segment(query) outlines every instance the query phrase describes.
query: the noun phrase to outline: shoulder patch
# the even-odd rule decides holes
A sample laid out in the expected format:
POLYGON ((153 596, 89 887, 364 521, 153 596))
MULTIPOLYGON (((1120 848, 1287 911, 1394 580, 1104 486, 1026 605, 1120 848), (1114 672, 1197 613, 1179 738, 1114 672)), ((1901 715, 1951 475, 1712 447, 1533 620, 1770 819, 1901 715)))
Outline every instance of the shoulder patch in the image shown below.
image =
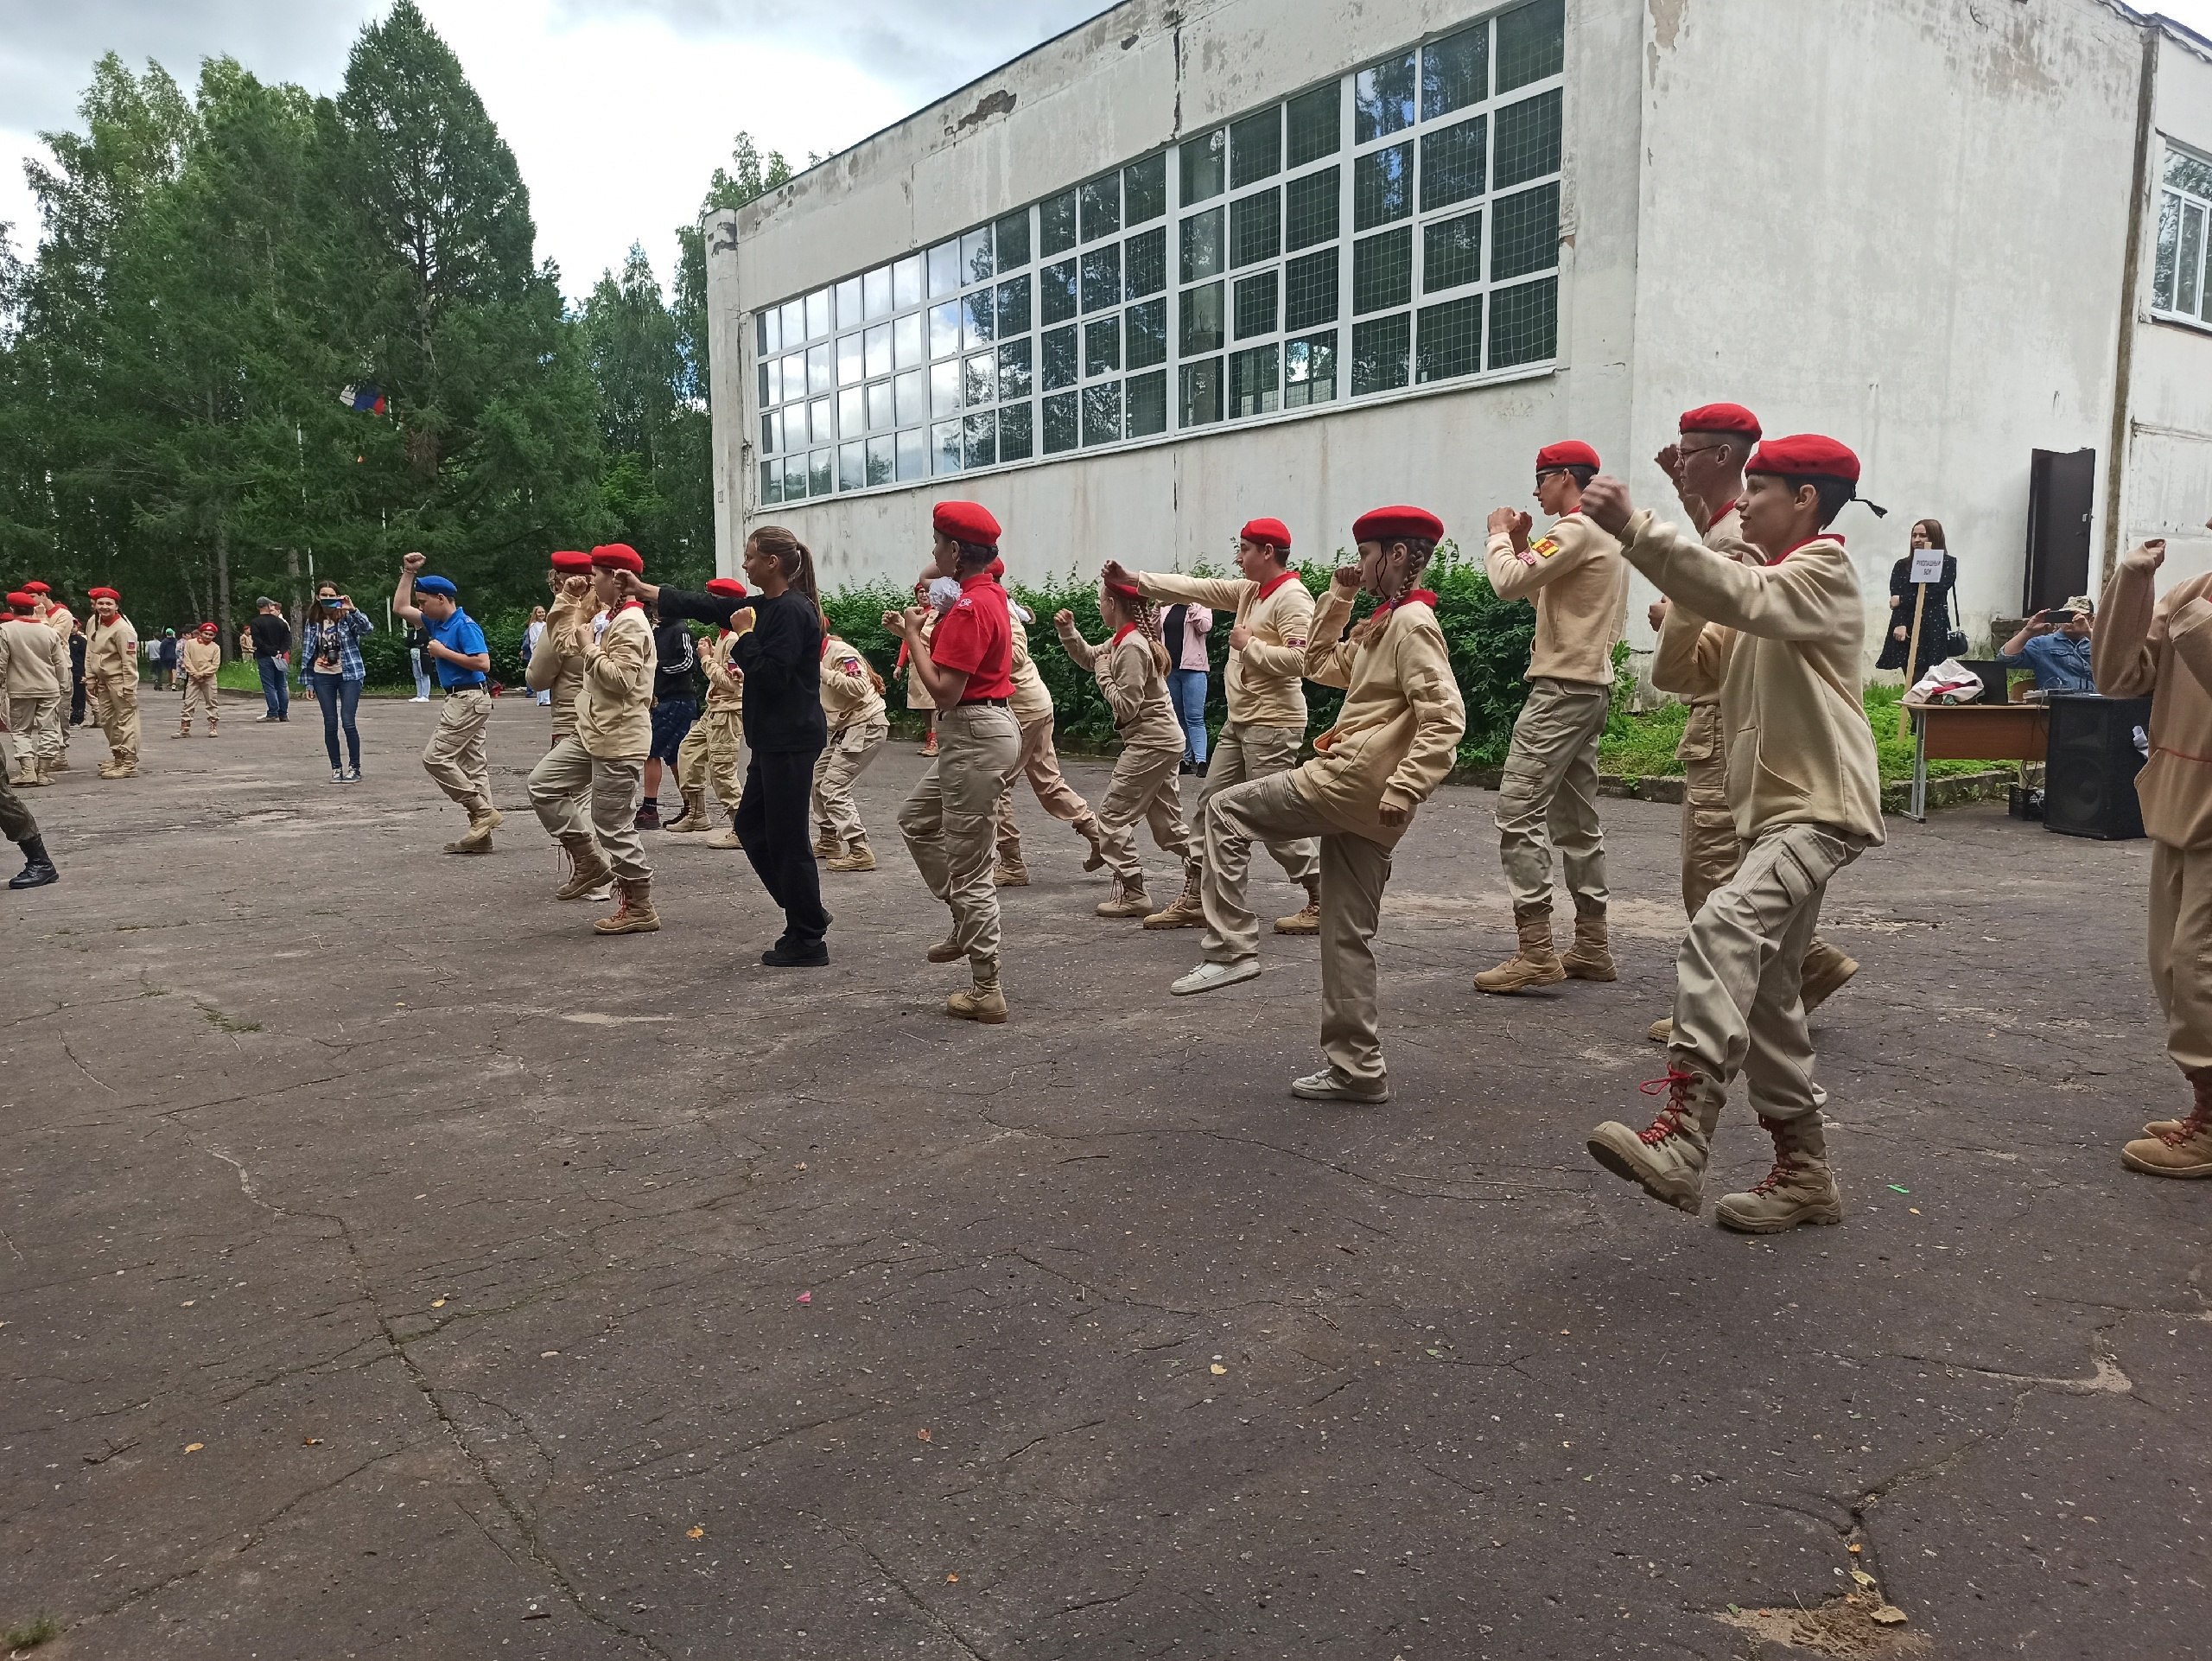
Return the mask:
POLYGON ((1555 537, 1548 534, 1534 541, 1530 545, 1530 551, 1540 557, 1548 559, 1560 551, 1561 544, 1555 537))

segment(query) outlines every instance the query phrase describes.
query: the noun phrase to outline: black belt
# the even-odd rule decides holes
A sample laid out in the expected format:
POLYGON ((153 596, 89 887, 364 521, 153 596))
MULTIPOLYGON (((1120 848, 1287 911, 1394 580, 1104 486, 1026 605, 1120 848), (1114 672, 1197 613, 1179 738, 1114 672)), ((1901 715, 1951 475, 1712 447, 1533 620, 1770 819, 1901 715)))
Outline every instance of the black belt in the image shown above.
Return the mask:
POLYGON ((449 697, 463 692, 485 690, 486 682, 479 681, 474 683, 462 684, 456 684, 444 689, 444 696, 449 697))
POLYGON ((1007 707, 1011 700, 1007 697, 979 697, 961 700, 957 707, 963 708, 978 706, 1007 707))

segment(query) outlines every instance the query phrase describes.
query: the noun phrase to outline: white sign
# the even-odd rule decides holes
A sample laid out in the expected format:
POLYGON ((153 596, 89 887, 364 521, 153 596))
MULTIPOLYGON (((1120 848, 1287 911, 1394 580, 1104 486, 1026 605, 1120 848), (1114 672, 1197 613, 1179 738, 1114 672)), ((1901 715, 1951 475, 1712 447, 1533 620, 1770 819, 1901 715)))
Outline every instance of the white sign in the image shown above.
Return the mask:
POLYGON ((1909 581, 1916 584, 1938 584, 1942 581, 1945 550, 1939 549, 1913 550, 1909 581))

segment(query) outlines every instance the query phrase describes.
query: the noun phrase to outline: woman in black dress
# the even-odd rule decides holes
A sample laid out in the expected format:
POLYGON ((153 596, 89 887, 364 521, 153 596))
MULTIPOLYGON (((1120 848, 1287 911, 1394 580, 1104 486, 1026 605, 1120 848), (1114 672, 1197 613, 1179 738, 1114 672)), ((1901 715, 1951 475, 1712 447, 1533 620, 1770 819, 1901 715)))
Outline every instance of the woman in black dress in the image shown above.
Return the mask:
MULTIPOLYGON (((1920 636, 1916 664, 1907 666, 1918 588, 1910 581, 1912 557, 1910 553, 1894 563, 1889 582, 1889 623, 1877 668, 1904 671, 1908 687, 1934 665, 1950 655, 1946 642, 1954 626, 1953 593, 1957 577, 1957 561, 1947 551, 1944 556, 1941 582, 1926 585, 1926 603, 1921 613, 1920 636)), ((1941 522, 1923 518, 1911 527, 1911 548, 1917 550, 1948 548, 1941 522)))

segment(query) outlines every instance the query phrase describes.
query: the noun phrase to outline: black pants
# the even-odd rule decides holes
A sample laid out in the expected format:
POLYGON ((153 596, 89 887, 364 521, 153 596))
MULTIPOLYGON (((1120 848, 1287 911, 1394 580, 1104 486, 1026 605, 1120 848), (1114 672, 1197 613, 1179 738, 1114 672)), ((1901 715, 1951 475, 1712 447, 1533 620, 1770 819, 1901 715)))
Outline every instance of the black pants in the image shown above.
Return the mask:
POLYGON ((785 939, 798 942, 821 940, 832 920, 821 902, 818 867, 812 850, 809 818, 812 777, 819 750, 763 752, 750 748, 741 799, 734 817, 734 829, 765 890, 786 915, 785 939))

